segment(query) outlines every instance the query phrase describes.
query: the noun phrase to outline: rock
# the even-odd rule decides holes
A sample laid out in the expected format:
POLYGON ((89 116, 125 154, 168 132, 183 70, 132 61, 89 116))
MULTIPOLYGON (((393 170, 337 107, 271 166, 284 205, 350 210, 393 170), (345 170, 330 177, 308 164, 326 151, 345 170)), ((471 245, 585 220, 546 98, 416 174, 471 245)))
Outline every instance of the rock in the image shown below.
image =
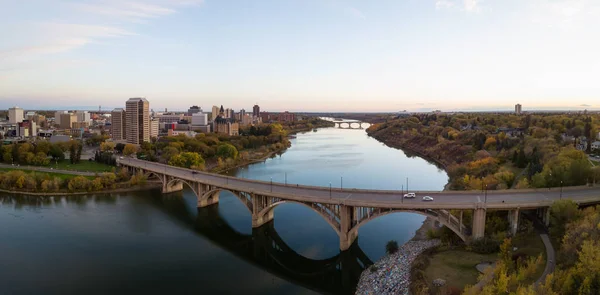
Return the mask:
POLYGON ((442 286, 446 285, 446 280, 438 278, 438 279, 433 280, 433 282, 432 282, 434 286, 438 287, 442 287, 442 286))

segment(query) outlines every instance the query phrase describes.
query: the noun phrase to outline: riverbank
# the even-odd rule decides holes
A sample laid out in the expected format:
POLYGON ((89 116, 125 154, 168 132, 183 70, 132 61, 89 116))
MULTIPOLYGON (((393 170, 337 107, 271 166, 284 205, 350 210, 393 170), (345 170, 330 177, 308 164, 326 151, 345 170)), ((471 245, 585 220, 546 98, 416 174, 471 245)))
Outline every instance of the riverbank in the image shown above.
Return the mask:
POLYGON ((35 196, 44 196, 69 195, 82 195, 100 193, 119 193, 149 190, 163 187, 161 183, 148 182, 148 183, 141 185, 130 186, 132 187, 111 189, 99 191, 86 191, 72 192, 68 191, 46 192, 42 192, 20 191, 0 189, 0 193, 5 193, 22 195, 35 196))
POLYGON ((364 295, 409 294, 411 269, 413 261, 422 253, 429 249, 440 245, 440 240, 432 240, 410 241, 402 245, 396 253, 386 255, 381 259, 362 273, 356 289, 356 294, 364 295))

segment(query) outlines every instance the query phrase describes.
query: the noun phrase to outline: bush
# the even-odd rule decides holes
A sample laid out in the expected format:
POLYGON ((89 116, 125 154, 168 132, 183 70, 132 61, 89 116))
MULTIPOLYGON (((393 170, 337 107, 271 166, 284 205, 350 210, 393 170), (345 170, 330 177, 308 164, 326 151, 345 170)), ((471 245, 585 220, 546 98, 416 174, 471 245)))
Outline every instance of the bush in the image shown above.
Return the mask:
POLYGON ((372 273, 376 272, 376 270, 377 272, 379 268, 375 265, 374 264, 370 266, 369 269, 371 272, 372 273))
POLYGON ((393 254, 397 252, 399 248, 397 241, 393 240, 389 241, 388 241, 386 245, 386 252, 389 254, 393 254))
POLYGON ((473 241, 470 245, 471 250, 477 253, 482 254, 489 254, 498 252, 500 248, 500 243, 496 240, 495 240, 491 238, 485 237, 473 241))

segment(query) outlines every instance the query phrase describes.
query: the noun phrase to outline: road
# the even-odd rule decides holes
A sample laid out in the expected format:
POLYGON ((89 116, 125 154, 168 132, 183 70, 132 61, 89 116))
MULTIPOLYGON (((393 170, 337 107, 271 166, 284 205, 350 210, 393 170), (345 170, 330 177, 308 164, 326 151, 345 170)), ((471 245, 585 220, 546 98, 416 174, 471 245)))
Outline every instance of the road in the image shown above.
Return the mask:
POLYGON ((128 158, 118 159, 119 164, 145 169, 144 170, 172 176, 185 180, 195 182, 200 182, 231 190, 250 192, 284 198, 290 200, 338 204, 363 207, 420 209, 472 209, 478 206, 484 206, 491 209, 509 209, 513 208, 530 209, 549 206, 556 200, 563 198, 572 199, 580 203, 600 203, 600 186, 592 187, 571 187, 547 189, 488 191, 452 191, 416 192, 417 197, 413 199, 402 198, 403 193, 399 191, 369 190, 359 189, 346 189, 296 185, 254 180, 233 177, 203 172, 195 172, 191 170, 157 163, 128 158), (433 197, 434 201, 426 202, 421 199, 426 195, 433 197))
POLYGON ((96 174, 97 173, 91 172, 78 171, 68 170, 62 170, 44 167, 30 166, 20 166, 14 165, 16 166, 5 164, 0 164, 0 168, 8 168, 18 170, 26 170, 33 171, 46 172, 53 173, 68 174, 72 175, 89 176, 95 176, 96 174))

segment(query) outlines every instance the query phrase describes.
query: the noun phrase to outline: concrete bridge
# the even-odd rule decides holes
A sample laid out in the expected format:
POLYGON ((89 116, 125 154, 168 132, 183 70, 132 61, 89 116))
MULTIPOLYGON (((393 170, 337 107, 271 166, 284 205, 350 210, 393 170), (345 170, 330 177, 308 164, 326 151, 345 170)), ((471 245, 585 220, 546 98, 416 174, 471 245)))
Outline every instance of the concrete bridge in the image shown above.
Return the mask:
POLYGON ((218 203, 220 191, 230 191, 246 206, 252 217, 252 227, 257 228, 273 220, 274 208, 283 203, 297 203, 312 209, 328 222, 339 237, 341 251, 348 250, 358 236, 358 231, 361 226, 378 217, 395 212, 413 212, 430 217, 446 226, 459 236, 465 242, 484 237, 486 214, 487 210, 508 210, 510 228, 513 235, 517 230, 521 210, 534 210, 544 222, 549 223, 549 208, 554 201, 563 198, 572 199, 582 205, 600 203, 600 187, 572 187, 561 189, 517 190, 495 191, 456 191, 418 192, 415 199, 405 199, 402 192, 396 191, 354 189, 292 185, 239 178, 197 171, 129 158, 118 159, 118 165, 126 167, 133 173, 140 173, 150 178, 155 177, 161 181, 163 194, 182 190, 185 184, 196 194, 198 207, 205 207, 218 203), (472 223, 467 225, 463 223, 463 215, 464 211, 473 211, 472 223), (433 197, 434 201, 425 202, 421 199, 426 195, 433 197), (456 214, 450 214, 450 210, 455 210, 456 214))
POLYGON ((335 123, 335 128, 346 129, 364 129, 363 126, 363 124, 367 124, 365 125, 370 126, 370 124, 365 122, 357 121, 343 120, 345 121, 333 121, 334 125, 335 123))

